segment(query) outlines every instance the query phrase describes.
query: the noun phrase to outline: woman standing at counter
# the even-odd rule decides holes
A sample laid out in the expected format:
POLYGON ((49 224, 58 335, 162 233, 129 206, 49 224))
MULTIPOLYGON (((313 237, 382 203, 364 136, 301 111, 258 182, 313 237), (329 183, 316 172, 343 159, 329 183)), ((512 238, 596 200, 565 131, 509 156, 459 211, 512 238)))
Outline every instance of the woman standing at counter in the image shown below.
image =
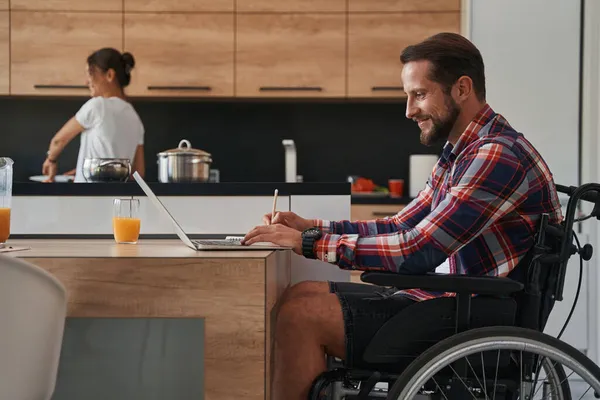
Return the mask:
POLYGON ((111 48, 103 48, 93 53, 88 57, 86 71, 87 83, 92 97, 80 109, 52 138, 42 170, 43 174, 48 176, 47 182, 53 182, 57 172, 57 160, 59 155, 69 142, 81 133, 81 141, 75 173, 75 182, 85 182, 83 175, 83 163, 85 158, 125 158, 131 160, 132 172, 137 171, 144 177, 145 169, 143 145, 144 141, 144 127, 136 111, 126 99, 123 89, 130 83, 131 71, 135 64, 133 56, 127 52, 123 53, 111 48))

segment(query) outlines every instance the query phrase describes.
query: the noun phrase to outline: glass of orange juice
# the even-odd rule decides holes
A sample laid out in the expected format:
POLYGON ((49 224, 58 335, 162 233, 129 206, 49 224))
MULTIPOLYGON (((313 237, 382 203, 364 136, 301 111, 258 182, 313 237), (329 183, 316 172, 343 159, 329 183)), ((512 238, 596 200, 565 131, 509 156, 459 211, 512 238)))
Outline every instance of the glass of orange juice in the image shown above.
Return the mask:
POLYGON ((114 238, 117 243, 128 244, 136 244, 138 241, 141 223, 139 216, 139 199, 127 198, 129 199, 114 199, 113 210, 113 228, 114 238))
POLYGON ((8 239, 10 235, 10 211, 11 211, 10 207, 6 207, 0 204, 0 248, 2 248, 8 239))
POLYGON ((10 220, 11 210, 13 163, 12 159, 5 157, 0 157, 0 248, 4 247, 5 242, 8 240, 10 233, 10 220))

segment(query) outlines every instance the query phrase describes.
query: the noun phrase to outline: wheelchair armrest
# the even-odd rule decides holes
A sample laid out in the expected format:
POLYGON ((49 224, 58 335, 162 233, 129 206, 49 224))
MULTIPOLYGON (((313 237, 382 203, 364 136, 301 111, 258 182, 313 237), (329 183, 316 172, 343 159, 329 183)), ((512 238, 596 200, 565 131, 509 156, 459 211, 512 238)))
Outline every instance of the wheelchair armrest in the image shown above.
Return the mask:
POLYGON ((381 286, 388 286, 400 289, 419 289, 437 292, 445 292, 494 295, 504 295, 509 294, 523 290, 524 285, 514 280, 502 277, 480 276, 474 276, 447 274, 428 273, 424 275, 402 274, 390 272, 364 272, 361 276, 361 281, 381 286))

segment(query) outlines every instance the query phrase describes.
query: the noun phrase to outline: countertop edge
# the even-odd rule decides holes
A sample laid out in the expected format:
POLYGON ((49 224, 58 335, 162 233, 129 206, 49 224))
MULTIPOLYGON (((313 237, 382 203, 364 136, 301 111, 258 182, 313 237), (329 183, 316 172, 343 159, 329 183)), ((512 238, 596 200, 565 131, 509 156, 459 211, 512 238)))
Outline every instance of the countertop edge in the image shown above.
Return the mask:
MULTIPOLYGON (((351 187, 349 183, 342 182, 320 183, 286 183, 282 182, 204 183, 168 183, 148 182, 150 187, 157 196, 272 196, 276 188, 280 196, 301 195, 351 195, 351 187)), ((145 196, 141 189, 135 182, 119 183, 98 183, 94 184, 78 183, 51 183, 15 182, 12 190, 13 196, 145 196)))
MULTIPOLYGON (((193 184, 181 183, 174 183, 166 184, 151 181, 149 185, 157 196, 205 196, 209 197, 226 196, 272 196, 275 189, 278 189, 279 196, 308 195, 350 196, 351 204, 362 205, 407 205, 414 199, 410 197, 368 196, 351 194, 351 185, 345 182, 315 183, 252 182, 234 182, 193 184)), ((78 184, 70 183, 55 183, 49 184, 29 182, 14 182, 13 187, 13 196, 73 196, 77 197, 96 196, 146 196, 135 182, 119 183, 78 184)))
POLYGON ((280 250, 268 249, 212 250, 197 251, 189 248, 183 243, 178 240, 141 240, 137 245, 117 244, 113 240, 103 239, 45 239, 29 240, 19 239, 13 240, 9 239, 6 244, 17 248, 27 247, 24 249, 0 253, 1 255, 25 259, 118 259, 191 259, 195 260, 228 259, 252 259, 263 260, 267 258, 274 252, 280 250))

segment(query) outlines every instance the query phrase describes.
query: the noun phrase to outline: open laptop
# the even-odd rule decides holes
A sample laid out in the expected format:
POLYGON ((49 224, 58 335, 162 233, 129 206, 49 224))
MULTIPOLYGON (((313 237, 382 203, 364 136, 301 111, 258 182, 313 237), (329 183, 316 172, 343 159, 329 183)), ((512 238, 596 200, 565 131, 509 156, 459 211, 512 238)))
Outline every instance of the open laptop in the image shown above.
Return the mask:
POLYGON ((256 243, 251 245, 242 245, 241 241, 244 237, 228 237, 225 239, 208 239, 196 240, 190 239, 164 205, 158 198, 140 175, 136 171, 133 175, 135 180, 154 205, 171 221, 179 238, 189 247, 196 250, 258 250, 281 249, 289 249, 289 247, 281 246, 267 242, 256 243))

